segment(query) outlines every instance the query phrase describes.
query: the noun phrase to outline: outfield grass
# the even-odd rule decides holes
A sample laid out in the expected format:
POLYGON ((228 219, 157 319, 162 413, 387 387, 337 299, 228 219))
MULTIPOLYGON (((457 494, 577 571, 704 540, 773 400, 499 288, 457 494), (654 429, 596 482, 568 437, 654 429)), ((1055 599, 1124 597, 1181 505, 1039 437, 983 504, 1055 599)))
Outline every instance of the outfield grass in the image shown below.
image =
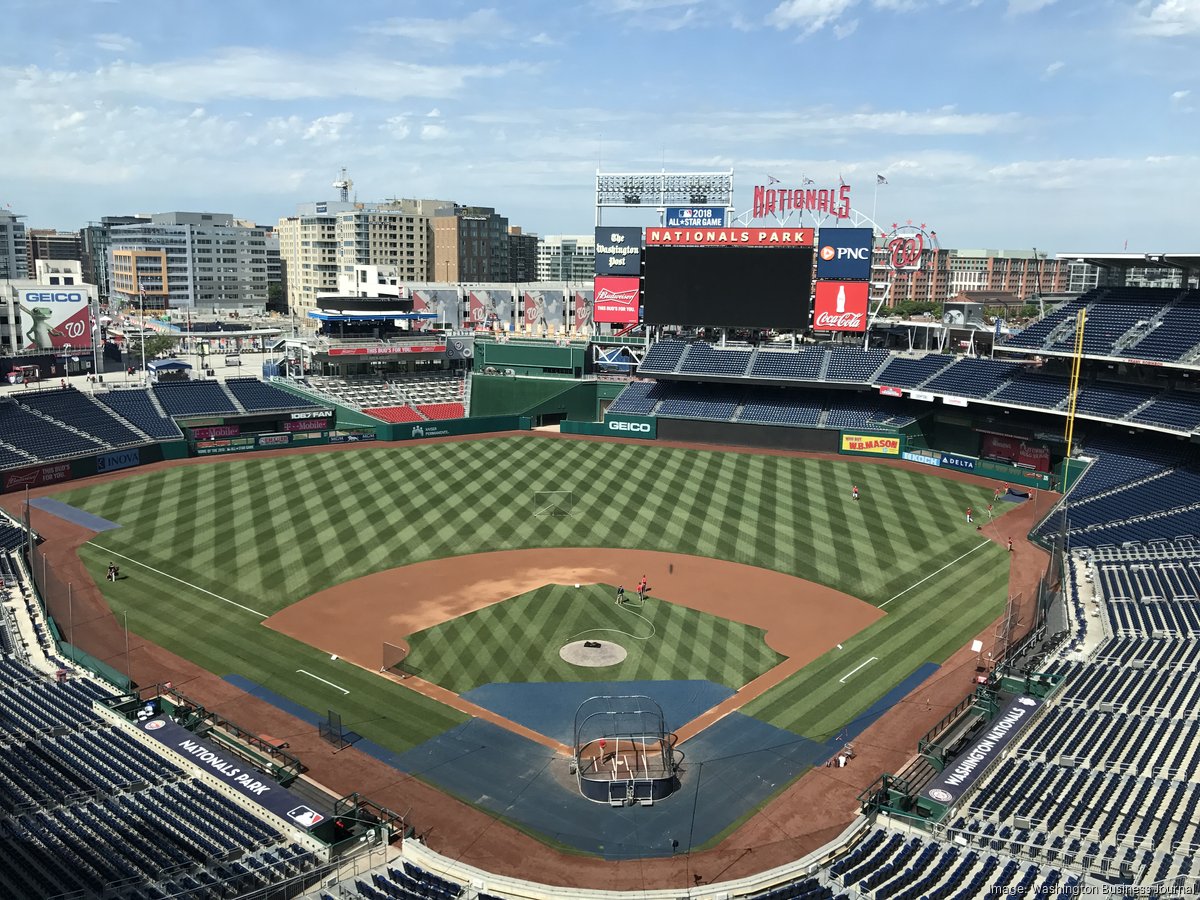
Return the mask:
POLYGON ((410 651, 403 668, 458 693, 492 682, 620 681, 708 679, 736 690, 786 658, 767 647, 762 629, 728 620, 651 597, 640 607, 634 593, 621 608, 615 604, 615 587, 607 585, 564 586, 550 585, 484 608, 409 636, 410 651), (613 666, 589 668, 563 662, 558 651, 567 642, 586 639, 616 641, 628 651, 625 661, 613 666))
POLYGON ((864 657, 881 657, 846 685, 837 684, 848 656, 824 658, 760 700, 753 711, 768 721, 814 735, 826 732, 830 722, 855 716, 926 659, 940 661, 1001 611, 1008 555, 991 544, 954 564, 981 540, 961 515, 968 504, 980 510, 992 499, 990 489, 858 461, 800 459, 610 443, 550 440, 531 436, 269 458, 241 458, 141 475, 62 493, 59 498, 124 526, 97 536, 81 553, 115 610, 129 610, 131 629, 219 674, 241 673, 316 711, 336 705, 359 732, 399 750, 460 721, 457 715, 259 625, 260 616, 119 559, 129 579, 113 584, 101 578, 111 553, 118 553, 267 616, 311 593, 377 571, 446 556, 529 547, 595 547, 638 548, 700 555, 769 568, 822 583, 879 606, 948 563, 950 567, 887 605, 888 616, 845 646, 864 657), (575 503, 570 517, 534 516, 533 491, 571 490, 575 503), (344 696, 295 670, 304 669, 352 691, 344 696), (863 499, 850 501, 850 484, 858 484, 863 499))

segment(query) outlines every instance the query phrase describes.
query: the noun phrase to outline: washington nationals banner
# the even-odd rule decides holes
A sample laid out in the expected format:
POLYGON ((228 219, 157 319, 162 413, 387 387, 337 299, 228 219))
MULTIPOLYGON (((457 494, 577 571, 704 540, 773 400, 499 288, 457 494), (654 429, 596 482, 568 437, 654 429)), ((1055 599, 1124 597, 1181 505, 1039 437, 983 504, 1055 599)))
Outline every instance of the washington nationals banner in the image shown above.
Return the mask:
POLYGON ((534 330, 555 329, 564 324, 564 310, 563 295, 562 291, 545 290, 523 291, 523 319, 526 326, 534 330))

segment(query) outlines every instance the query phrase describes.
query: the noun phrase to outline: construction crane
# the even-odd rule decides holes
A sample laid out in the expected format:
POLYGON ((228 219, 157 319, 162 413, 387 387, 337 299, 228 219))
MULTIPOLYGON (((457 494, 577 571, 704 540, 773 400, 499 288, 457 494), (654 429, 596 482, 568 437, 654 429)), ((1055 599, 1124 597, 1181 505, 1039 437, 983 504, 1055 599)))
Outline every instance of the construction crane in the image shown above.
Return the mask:
POLYGON ((346 168, 342 167, 340 171, 340 177, 331 185, 339 191, 339 201, 348 203, 350 191, 353 186, 353 182, 348 176, 346 168))

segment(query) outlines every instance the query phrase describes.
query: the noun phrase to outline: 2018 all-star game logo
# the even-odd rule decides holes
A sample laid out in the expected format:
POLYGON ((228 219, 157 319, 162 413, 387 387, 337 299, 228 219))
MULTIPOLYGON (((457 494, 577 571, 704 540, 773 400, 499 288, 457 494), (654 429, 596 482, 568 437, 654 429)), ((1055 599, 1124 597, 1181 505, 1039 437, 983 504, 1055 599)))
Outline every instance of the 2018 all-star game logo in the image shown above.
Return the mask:
POLYGON ((925 222, 915 226, 910 218, 904 225, 892 223, 892 231, 882 233, 883 242, 887 250, 887 264, 895 271, 919 271, 922 267, 926 251, 935 251, 939 249, 937 232, 928 228, 925 222))

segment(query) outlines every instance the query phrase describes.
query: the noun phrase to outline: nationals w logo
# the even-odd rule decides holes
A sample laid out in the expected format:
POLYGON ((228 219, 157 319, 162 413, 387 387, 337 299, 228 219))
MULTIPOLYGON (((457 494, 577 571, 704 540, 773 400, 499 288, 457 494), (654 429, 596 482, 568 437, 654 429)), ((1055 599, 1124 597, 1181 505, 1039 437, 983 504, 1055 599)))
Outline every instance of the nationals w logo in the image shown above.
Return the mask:
POLYGON ((888 252, 889 267, 895 271, 917 271, 921 269, 924 261, 924 251, 927 249, 937 251, 938 247, 936 231, 927 230, 926 224, 915 225, 909 220, 904 226, 893 222, 893 230, 883 236, 888 252))

